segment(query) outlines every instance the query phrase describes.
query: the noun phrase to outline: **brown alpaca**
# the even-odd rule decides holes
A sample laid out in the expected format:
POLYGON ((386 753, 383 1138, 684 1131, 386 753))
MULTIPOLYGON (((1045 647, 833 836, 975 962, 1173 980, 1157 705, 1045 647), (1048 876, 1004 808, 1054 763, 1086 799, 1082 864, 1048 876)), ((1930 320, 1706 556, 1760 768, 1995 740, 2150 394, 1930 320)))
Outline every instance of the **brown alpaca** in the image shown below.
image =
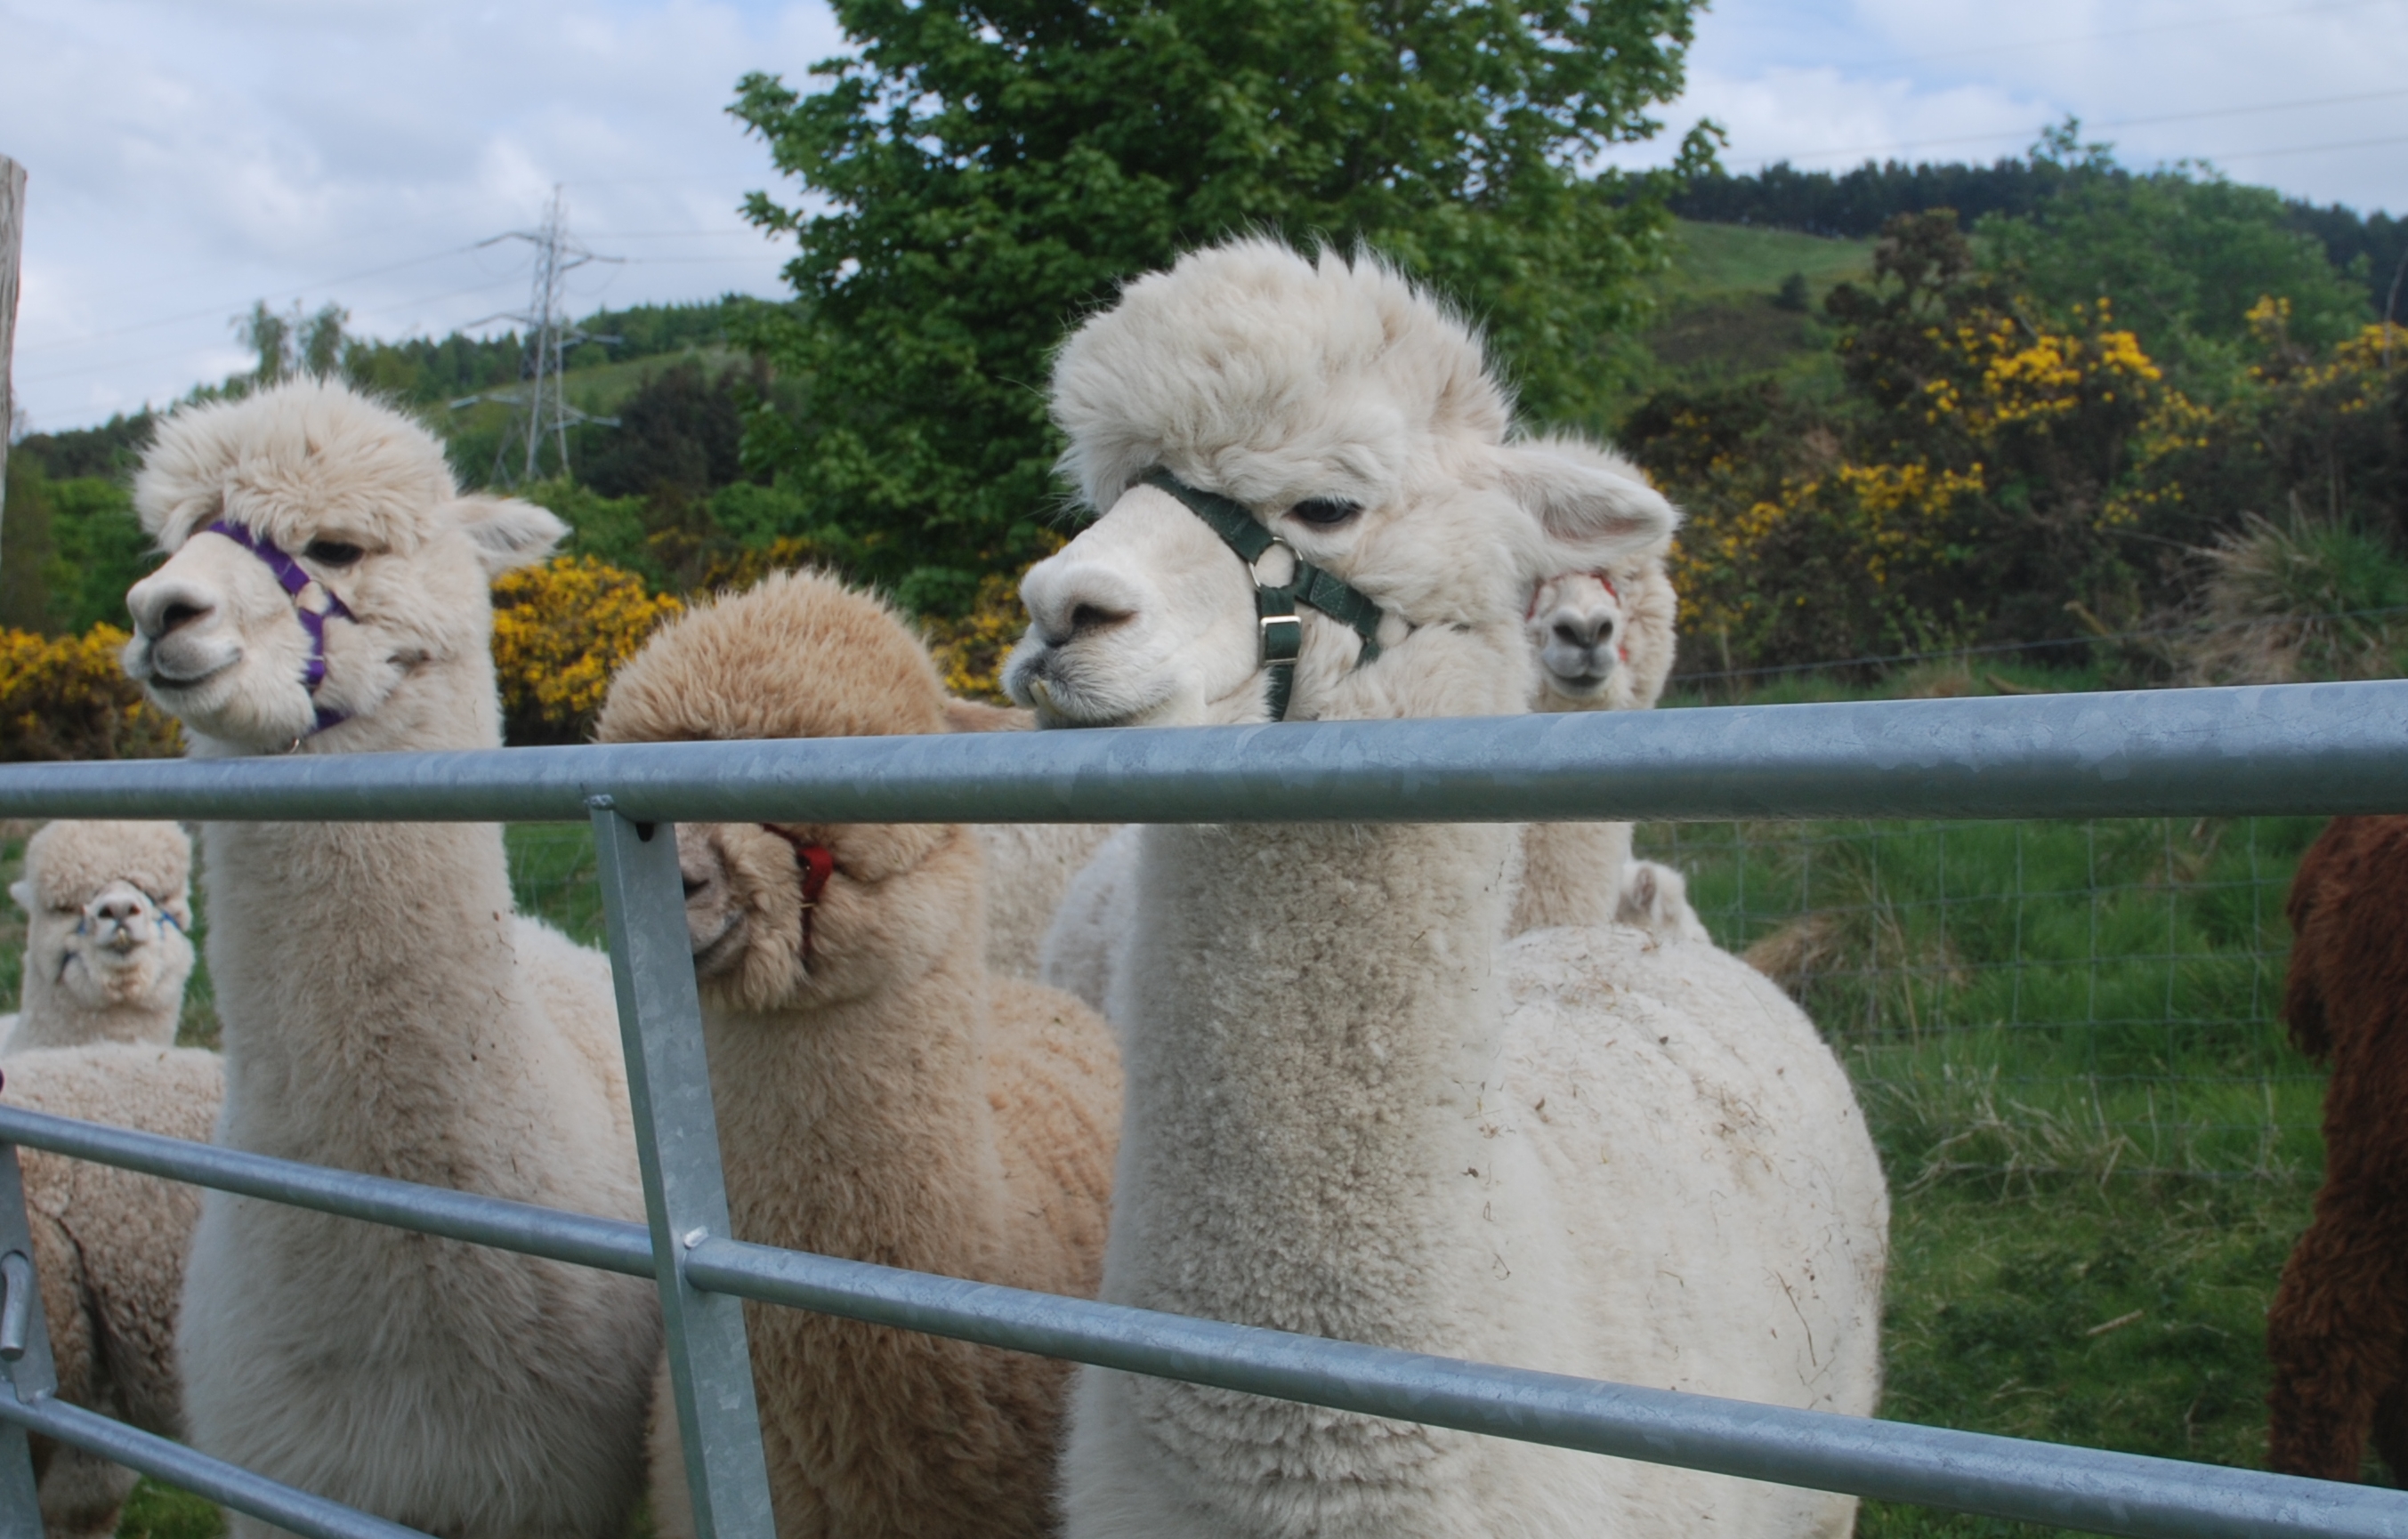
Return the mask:
POLYGON ((2283 1015, 2297 1047, 2333 1065, 2323 1104, 2327 1170, 2311 1225, 2295 1247, 2269 1315, 2268 1347, 2272 1367, 2269 1462, 2275 1471, 2336 1480, 2356 1480, 2368 1434, 2395 1479, 2408 1477, 2408 816, 2336 818, 2302 859, 2286 906, 2294 935, 2283 1015))
MULTIPOLYGON (((735 1233, 749 1241, 1089 1298, 1099 1282, 1121 1091, 1117 1055, 1105 1022, 1069 996, 990 974, 985 959, 985 874, 978 834, 965 825, 681 825, 679 840, 735 1233)), ((1052 1532, 1054 1451, 1068 1365, 801 1311, 750 1305, 746 1317, 780 1536, 1035 1535, 1052 1532)), ((947 705, 927 655, 885 606, 819 575, 773 575, 753 590, 689 613, 654 637, 615 681, 598 727, 604 742, 939 733, 947 705)), ((664 1376, 652 1443, 653 1503, 665 1537, 694 1532, 664 1376)))

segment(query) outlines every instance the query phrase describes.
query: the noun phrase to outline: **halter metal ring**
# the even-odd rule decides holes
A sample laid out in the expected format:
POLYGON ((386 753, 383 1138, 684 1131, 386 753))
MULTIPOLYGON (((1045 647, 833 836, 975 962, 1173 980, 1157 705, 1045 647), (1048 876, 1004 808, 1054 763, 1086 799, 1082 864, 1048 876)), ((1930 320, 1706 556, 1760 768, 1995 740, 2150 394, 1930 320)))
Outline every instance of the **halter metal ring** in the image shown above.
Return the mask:
POLYGON ((1285 540, 1274 535, 1268 546, 1249 564, 1250 575, 1259 588, 1283 589, 1293 584, 1302 564, 1302 558, 1285 540), (1265 574, 1264 563, 1282 551, 1287 556, 1287 572, 1275 580, 1265 574))

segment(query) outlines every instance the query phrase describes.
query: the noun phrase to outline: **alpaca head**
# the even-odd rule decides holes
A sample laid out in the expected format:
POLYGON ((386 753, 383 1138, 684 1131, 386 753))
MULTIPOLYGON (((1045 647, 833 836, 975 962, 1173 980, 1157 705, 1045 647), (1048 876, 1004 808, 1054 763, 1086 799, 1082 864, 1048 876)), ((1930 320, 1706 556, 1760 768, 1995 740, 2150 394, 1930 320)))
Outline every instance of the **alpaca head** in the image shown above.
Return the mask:
POLYGON ((1469 325, 1372 257, 1308 259, 1274 242, 1249 238, 1197 252, 1127 286, 1115 307, 1088 321, 1067 341, 1054 367, 1052 411, 1069 439, 1061 465, 1101 518, 1023 581, 1032 626, 1007 667, 1007 687, 1051 725, 1255 721, 1270 714, 1255 582, 1283 583, 1300 557, 1376 603, 1378 660, 1348 682, 1367 647, 1356 629, 1302 609, 1291 716, 1475 714, 1526 709, 1531 663, 1519 629, 1533 584, 1555 571, 1594 568, 1668 535, 1676 514, 1654 490, 1546 440, 1514 440, 1510 403, 1469 325), (1185 502, 1143 479, 1154 469, 1233 502, 1277 541, 1250 567, 1185 502))
POLYGON ((190 929, 190 840, 177 824, 161 822, 61 820, 45 825, 27 844, 23 876, 9 888, 9 895, 29 916, 24 964, 24 1005, 29 1016, 132 1014, 173 1023, 195 959, 190 929))
POLYGON ((1558 698, 1564 708, 1577 709, 1607 699, 1623 661, 1623 606, 1609 572, 1565 572, 1542 580, 1534 593, 1525 625, 1540 663, 1541 709, 1550 708, 1558 698))
POLYGON ((1526 624, 1526 635, 1539 659, 1538 688, 1531 707, 1547 712, 1641 709, 1655 705, 1666 687, 1676 657, 1678 601, 1661 552, 1647 552, 1590 573, 1561 573, 1541 582, 1533 594, 1526 624))
MULTIPOLYGON (((908 980, 964 945, 976 956, 983 944, 982 890, 977 839, 965 825, 689 823, 677 829, 696 976, 706 1001, 731 1010, 767 1011, 841 1003, 908 980), (813 877, 810 849, 825 851, 825 868, 813 877)), ((614 679, 596 729, 603 743, 853 736, 942 733, 947 729, 946 696, 924 649, 886 605, 817 573, 774 574, 748 591, 691 610, 659 631, 614 679)))
POLYGON ((334 381, 305 378, 234 402, 183 408, 164 423, 135 481, 137 512, 168 560, 126 596, 136 627, 123 663, 158 705, 180 719, 202 753, 276 751, 303 742, 319 748, 475 747, 498 741, 498 708, 491 683, 489 582, 502 572, 543 559, 567 530, 553 515, 523 502, 458 493, 439 443, 422 426, 334 381))

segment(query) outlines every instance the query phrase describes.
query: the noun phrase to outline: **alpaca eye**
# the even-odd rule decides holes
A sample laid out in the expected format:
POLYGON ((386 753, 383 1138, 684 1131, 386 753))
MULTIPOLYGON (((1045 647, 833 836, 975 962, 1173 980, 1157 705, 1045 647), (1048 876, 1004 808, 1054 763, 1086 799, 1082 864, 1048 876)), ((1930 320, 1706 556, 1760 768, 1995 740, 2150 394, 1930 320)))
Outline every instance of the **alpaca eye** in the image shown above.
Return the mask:
POLYGON ((1289 509, 1289 516, 1308 525, 1317 528, 1333 528, 1343 524, 1357 517, 1362 510, 1360 505, 1339 498, 1314 498, 1300 503, 1289 509))
POLYGON ((321 539, 312 541, 304 549, 303 555, 311 561, 333 567, 346 567, 354 563, 362 558, 364 551, 360 546, 345 542, 321 539))

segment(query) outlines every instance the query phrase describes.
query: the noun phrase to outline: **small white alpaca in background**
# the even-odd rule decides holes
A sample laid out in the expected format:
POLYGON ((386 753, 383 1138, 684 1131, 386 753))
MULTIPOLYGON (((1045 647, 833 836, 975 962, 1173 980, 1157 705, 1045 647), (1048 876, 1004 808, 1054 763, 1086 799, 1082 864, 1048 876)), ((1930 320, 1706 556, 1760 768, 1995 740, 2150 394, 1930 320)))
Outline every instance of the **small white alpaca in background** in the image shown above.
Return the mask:
MULTIPOLYGON (((1484 824, 1150 825, 1129 891, 1136 924, 1111 998, 1129 1082, 1103 1292, 1108 1301, 1445 1355, 1860 1415, 1875 1401, 1886 1189, 1844 1076, 1801 1015, 1762 977, 1712 947, 1649 947, 1630 931, 1554 928, 1505 941, 1513 830, 1484 824)), ((1023 582, 1032 623, 1006 679, 1049 727, 1266 721, 1269 691, 1251 568, 1197 507, 1212 492, 1359 595, 1357 620, 1303 615, 1291 714, 1320 720, 1484 716, 1527 710, 1536 666, 1522 623, 1536 581, 1644 550, 1669 534, 1674 514, 1652 491, 1513 432, 1507 400, 1469 326, 1374 259, 1303 258, 1267 240, 1235 240, 1132 282, 1056 355, 1051 407, 1069 441, 1063 466, 1100 518, 1023 582)), ((1063 1479, 1067 1534, 1352 1539, 1676 1535, 1837 1539, 1853 1521, 1852 1499, 1466 1434, 1119 1373, 1082 1369, 1063 1479)))
MULTIPOLYGON (((608 960, 515 913, 500 828, 489 823, 204 823, 208 959, 226 1059, 220 1143, 256 1152, 614 1218, 644 1214, 608 960)), ((193 1443, 207 1453, 447 1539, 620 1539, 642 1489, 642 1438, 661 1327, 650 1282, 215 1191, 206 1196, 189 1262, 179 1341, 193 1443)), ((127 594, 136 629, 124 663, 156 704, 182 720, 194 756, 497 748, 501 718, 491 649, 491 580, 547 556, 566 527, 531 504, 458 492, 439 442, 424 427, 332 381, 301 380, 230 403, 182 408, 164 422, 136 480, 136 506, 167 561, 127 594)), ((236 1515, 236 1539, 274 1531, 236 1515)))
MULTIPOLYGON (((172 1048, 195 954, 189 939, 191 840, 174 822, 59 819, 27 841, 23 875, 8 893, 29 914, 20 1014, 0 1018, 0 1101, 36 1110, 194 1140, 207 1140, 222 1102, 222 1076, 215 1054, 172 1048)), ((173 1339, 187 1246, 200 1207, 200 1189, 27 1148, 20 1152, 28 1214, 61 1399, 173 1438, 183 1432, 173 1339)), ((112 1532, 136 1478, 131 1471, 81 1450, 34 1439, 38 1497, 49 1539, 102 1539, 112 1532)))
POLYGON ((98 1041, 173 1045, 195 952, 189 938, 191 841, 173 822, 62 820, 46 825, 26 844, 23 875, 7 891, 29 917, 19 1013, 0 1017, 0 1055, 98 1041))
MULTIPOLYGON (((33 1248, 62 1400, 173 1439, 185 1434, 175 1337, 186 1254, 202 1203, 200 1188, 26 1147, 20 1152, 33 1248)), ((98 1041, 79 1046, 38 1048, 0 1059, 0 1104, 199 1142, 208 1142, 220 1108, 223 1082, 218 1054, 197 1049, 98 1041)), ((32 1441, 38 1495, 48 1539, 108 1539, 136 1479, 132 1470, 37 1436, 32 1441)))
MULTIPOLYGON (((1540 666, 1531 708, 1541 712, 1653 709, 1668 681, 1677 652, 1678 601, 1660 547, 1590 570, 1555 574, 1541 580, 1533 592, 1524 624, 1540 666)), ((1525 832, 1523 869, 1510 925, 1512 933, 1563 925, 1623 924, 1644 931, 1659 942, 1709 940, 1709 933, 1686 898, 1685 877, 1667 865, 1631 859, 1632 825, 1623 820, 1533 824, 1525 832)), ((1641 488, 1649 485, 1639 466, 1612 450, 1571 438, 1534 439, 1559 454, 1641 488)))

